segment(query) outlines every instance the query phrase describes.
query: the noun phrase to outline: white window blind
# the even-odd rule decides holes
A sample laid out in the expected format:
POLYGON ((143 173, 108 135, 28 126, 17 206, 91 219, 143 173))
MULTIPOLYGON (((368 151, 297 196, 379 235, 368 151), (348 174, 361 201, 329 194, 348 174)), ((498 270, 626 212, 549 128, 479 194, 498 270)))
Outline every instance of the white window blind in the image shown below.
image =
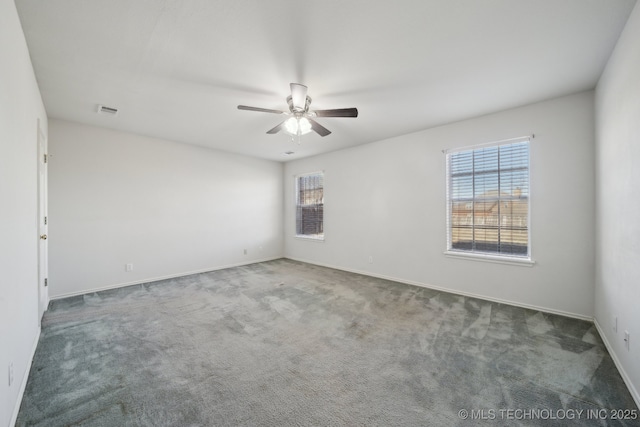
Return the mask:
POLYGON ((448 251, 530 258, 529 218, 530 214, 529 173, 529 136, 500 144, 484 146, 447 153, 447 207, 448 251))
POLYGON ((296 176, 296 236, 324 240, 323 220, 324 206, 323 183, 323 175, 322 171, 313 173, 296 176))

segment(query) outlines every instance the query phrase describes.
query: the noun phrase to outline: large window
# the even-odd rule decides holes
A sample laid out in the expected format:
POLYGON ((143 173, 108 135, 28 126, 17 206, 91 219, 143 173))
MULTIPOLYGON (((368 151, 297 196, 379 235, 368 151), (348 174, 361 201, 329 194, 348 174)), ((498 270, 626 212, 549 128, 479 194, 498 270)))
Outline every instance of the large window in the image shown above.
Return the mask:
POLYGON ((323 219, 324 198, 323 191, 323 172, 312 173, 296 176, 296 236, 324 240, 323 219))
POLYGON ((529 179, 529 137, 479 147, 448 152, 446 157, 447 165, 447 205, 448 251, 522 258, 530 258, 529 217, 530 208, 529 179))

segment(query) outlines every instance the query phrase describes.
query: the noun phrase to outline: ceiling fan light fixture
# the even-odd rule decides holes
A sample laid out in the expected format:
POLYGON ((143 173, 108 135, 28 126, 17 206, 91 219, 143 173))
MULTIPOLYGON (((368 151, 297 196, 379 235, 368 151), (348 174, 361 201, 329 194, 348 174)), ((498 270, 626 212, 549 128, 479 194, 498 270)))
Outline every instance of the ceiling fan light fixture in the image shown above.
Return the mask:
POLYGON ((287 134, 294 135, 304 135, 312 131, 312 127, 310 121, 305 117, 292 117, 284 122, 284 127, 287 134))

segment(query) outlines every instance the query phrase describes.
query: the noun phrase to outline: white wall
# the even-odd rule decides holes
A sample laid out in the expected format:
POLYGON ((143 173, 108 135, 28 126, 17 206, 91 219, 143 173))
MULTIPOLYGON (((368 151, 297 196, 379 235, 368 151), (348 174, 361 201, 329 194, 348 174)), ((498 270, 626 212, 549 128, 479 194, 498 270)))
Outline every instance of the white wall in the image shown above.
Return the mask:
POLYGON ((50 296, 57 297, 81 293, 104 288, 281 257, 283 249, 282 226, 282 164, 275 162, 224 153, 200 147, 52 119, 49 124, 49 212, 50 296), (125 272, 126 263, 133 263, 133 271, 125 272))
POLYGON ((39 335, 37 277, 38 241, 37 218, 37 120, 41 120, 43 130, 46 134, 47 119, 14 2, 10 0, 0 0, 0 7, 0 332, 0 426, 8 426, 17 409, 37 339, 39 335), (8 386, 8 366, 11 361, 14 365, 14 383, 8 386))
POLYGON ((640 43, 640 4, 636 4, 596 89, 596 93, 597 213, 597 242, 596 267, 595 318, 636 400, 640 406, 640 303, 640 43), (623 339, 625 329, 630 332, 630 349, 626 350, 623 339), (618 333, 614 332, 612 325, 616 315, 618 319, 618 333))
POLYGON ((394 138, 354 148, 287 163, 285 169, 285 256, 296 259, 433 287, 536 307, 551 311, 589 318, 593 315, 594 261, 594 157, 593 92, 585 92, 394 138), (535 133, 531 146, 531 227, 532 255, 537 264, 527 267, 446 258, 445 157, 441 150, 522 136, 535 133), (321 243, 295 238, 294 174, 325 170, 325 241, 321 243), (373 264, 368 263, 368 256, 373 256, 373 264))

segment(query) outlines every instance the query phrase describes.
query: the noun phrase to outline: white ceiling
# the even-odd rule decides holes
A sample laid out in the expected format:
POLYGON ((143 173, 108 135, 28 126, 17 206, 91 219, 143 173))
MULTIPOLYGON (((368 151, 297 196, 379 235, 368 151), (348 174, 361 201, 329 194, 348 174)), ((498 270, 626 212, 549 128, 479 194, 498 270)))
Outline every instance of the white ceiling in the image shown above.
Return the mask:
POLYGON ((315 1, 295 0, 106 0, 15 0, 48 116, 280 161, 285 161, 384 139, 491 112, 593 88, 634 5, 636 0, 319 0, 315 1), (283 133, 268 136, 265 132, 283 120, 279 115, 236 110, 238 104, 285 110, 290 81, 306 84, 315 109, 358 107, 360 117, 316 119, 334 133, 324 138, 309 133, 299 144, 283 133), (97 103, 121 110, 117 117, 95 114, 97 103))

